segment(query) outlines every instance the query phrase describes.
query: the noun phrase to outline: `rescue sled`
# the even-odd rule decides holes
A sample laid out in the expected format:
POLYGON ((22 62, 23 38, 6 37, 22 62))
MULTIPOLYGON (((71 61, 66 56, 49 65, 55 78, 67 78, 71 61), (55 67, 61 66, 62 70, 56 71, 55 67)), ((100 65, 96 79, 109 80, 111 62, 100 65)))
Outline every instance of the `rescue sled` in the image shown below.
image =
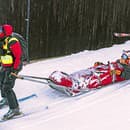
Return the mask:
POLYGON ((70 74, 64 73, 66 72, 56 71, 52 72, 48 78, 47 78, 32 76, 22 75, 20 76, 14 75, 18 78, 22 79, 36 82, 46 84, 52 88, 56 90, 64 93, 70 96, 74 96, 78 95, 82 93, 88 92, 94 89, 97 89, 105 86, 116 82, 120 82, 124 80, 120 75, 115 72, 117 71, 121 72, 123 71, 123 67, 119 64, 121 63, 113 62, 112 63, 104 64, 99 64, 95 66, 70 74))
POLYGON ((78 72, 73 73, 69 75, 63 72, 58 71, 54 71, 49 77, 50 80, 49 85, 52 88, 65 93, 70 96, 74 96, 78 95, 82 93, 88 92, 94 89, 98 89, 105 86, 113 83, 118 82, 125 80, 117 74, 116 74, 115 70, 116 71, 122 72, 123 70, 122 66, 118 63, 114 62, 113 63, 103 64, 97 65, 99 66, 94 66, 90 68, 78 71, 78 72))

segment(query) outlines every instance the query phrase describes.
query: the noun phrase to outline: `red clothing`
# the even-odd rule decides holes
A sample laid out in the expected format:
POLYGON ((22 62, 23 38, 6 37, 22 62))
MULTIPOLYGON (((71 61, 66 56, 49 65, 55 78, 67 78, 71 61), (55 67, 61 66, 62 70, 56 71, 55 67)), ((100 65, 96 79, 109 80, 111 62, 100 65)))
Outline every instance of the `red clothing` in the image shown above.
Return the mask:
POLYGON ((11 45, 10 44, 10 49, 13 55, 14 59, 13 67, 16 71, 17 70, 21 62, 22 50, 19 42, 17 42, 15 43, 11 45))

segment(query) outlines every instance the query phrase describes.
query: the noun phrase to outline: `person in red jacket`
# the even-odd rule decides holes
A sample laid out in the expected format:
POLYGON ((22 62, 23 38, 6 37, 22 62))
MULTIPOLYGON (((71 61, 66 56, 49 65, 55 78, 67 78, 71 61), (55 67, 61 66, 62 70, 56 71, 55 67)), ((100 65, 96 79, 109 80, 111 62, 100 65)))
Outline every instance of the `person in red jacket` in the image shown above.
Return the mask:
POLYGON ((18 73, 22 68, 22 49, 20 43, 18 39, 12 36, 13 31, 13 27, 11 25, 5 24, 0 26, 0 58, 1 62, 0 79, 0 83, 1 95, 2 99, 0 102, 0 108, 5 107, 3 106, 7 105, 9 106, 9 110, 3 117, 4 120, 9 119, 15 116, 20 114, 20 110, 19 105, 17 100, 16 95, 13 89, 13 86, 14 88, 16 78, 12 75, 11 74, 12 72, 18 74, 18 73))

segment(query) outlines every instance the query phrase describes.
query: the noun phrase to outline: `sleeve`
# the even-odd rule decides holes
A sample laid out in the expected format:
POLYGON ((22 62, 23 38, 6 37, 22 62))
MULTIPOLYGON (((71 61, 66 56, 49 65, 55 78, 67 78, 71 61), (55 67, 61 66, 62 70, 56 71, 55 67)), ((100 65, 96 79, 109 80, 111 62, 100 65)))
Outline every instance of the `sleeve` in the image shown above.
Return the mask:
POLYGON ((124 71, 122 71, 121 76, 123 78, 126 80, 129 80, 130 78, 130 66, 123 64, 122 65, 124 69, 124 71))
POLYGON ((10 45, 10 51, 12 52, 14 59, 13 69, 17 70, 19 67, 21 63, 22 50, 19 42, 15 42, 15 43, 10 45))

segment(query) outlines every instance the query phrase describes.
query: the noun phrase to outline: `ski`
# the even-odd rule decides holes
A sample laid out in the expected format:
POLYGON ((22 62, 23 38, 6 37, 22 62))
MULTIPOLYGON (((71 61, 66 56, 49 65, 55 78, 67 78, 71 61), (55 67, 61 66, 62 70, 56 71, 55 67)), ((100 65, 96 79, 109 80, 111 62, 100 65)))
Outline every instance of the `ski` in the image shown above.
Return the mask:
POLYGON ((17 115, 13 117, 8 119, 4 119, 3 116, 0 120, 0 123, 12 120, 24 117, 28 115, 29 114, 25 114, 22 112, 20 112, 20 115, 17 115))
POLYGON ((23 97, 18 99, 19 102, 22 102, 28 100, 32 98, 33 98, 38 96, 34 93, 35 94, 32 94, 28 96, 23 97))
POLYGON ((117 37, 129 37, 130 35, 130 33, 114 33, 114 36, 117 37))
MULTIPOLYGON (((18 99, 18 103, 19 101, 20 103, 31 99, 34 98, 36 98, 38 96, 34 93, 28 96, 23 97, 18 99)), ((0 105, 0 109, 6 108, 8 105, 0 105)))

